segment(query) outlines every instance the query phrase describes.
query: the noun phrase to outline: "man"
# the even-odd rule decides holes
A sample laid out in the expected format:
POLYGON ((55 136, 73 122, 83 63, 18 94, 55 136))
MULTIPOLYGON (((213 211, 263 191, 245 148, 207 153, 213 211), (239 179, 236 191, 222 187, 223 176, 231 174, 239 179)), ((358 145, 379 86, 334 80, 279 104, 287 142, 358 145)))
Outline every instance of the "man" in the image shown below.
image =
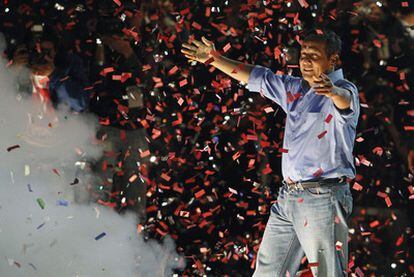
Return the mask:
MULTIPOLYGON (((24 67, 30 68, 30 75, 31 87, 33 98, 49 108, 55 107, 61 104, 66 104, 73 112, 82 112, 88 107, 88 94, 86 89, 89 85, 84 66, 82 60, 76 54, 69 54, 62 50, 59 44, 59 38, 52 28, 46 26, 45 31, 43 25, 33 25, 30 36, 31 38, 29 43, 19 45, 14 52, 12 62, 13 67, 19 71, 24 67)), ((24 89, 28 87, 27 83, 22 82, 24 89)))
POLYGON ((100 183, 111 187, 110 195, 107 200, 114 201, 116 210, 120 212, 131 210, 137 213, 139 222, 146 222, 146 195, 147 183, 141 174, 149 164, 149 157, 143 158, 140 153, 145 152, 150 148, 146 139, 146 130, 141 124, 137 123, 137 119, 144 119, 146 112, 142 87, 137 86, 136 79, 142 77, 141 62, 131 46, 130 41, 123 38, 119 35, 110 35, 106 34, 101 36, 103 44, 97 44, 96 54, 98 66, 94 75, 95 83, 93 95, 90 102, 90 110, 98 116, 101 124, 97 136, 103 143, 104 155, 96 164, 96 169, 101 179, 100 183), (101 75, 105 68, 112 68, 113 72, 101 75), (116 76, 129 75, 123 80, 112 78, 116 76))
POLYGON ((359 113, 358 89, 350 82, 344 79, 342 70, 337 68, 341 46, 341 40, 334 32, 317 30, 309 33, 303 40, 301 46, 300 67, 302 78, 285 75, 276 75, 269 69, 259 66, 245 64, 225 58, 217 53, 212 42, 203 37, 201 42, 194 40, 192 45, 183 43, 183 52, 187 58, 203 63, 208 60, 214 66, 239 81, 247 83, 249 91, 259 92, 281 106, 287 115, 282 154, 283 185, 280 189, 277 201, 271 208, 271 212, 258 253, 254 276, 295 276, 305 253, 314 276, 346 276, 348 257, 347 237, 348 229, 346 221, 352 210, 352 197, 346 177, 355 178, 355 171, 352 152, 359 113))

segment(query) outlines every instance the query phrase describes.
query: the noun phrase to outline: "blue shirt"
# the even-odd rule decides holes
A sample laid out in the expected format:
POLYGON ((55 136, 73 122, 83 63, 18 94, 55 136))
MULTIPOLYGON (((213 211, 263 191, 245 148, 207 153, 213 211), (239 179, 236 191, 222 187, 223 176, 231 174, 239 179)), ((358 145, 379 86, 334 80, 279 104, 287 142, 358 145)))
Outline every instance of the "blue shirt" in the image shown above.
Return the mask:
POLYGON ((67 56, 65 67, 56 69, 49 77, 50 81, 49 88, 56 103, 59 104, 63 103, 68 105, 72 110, 79 112, 84 111, 88 106, 89 99, 88 94, 84 89, 89 85, 86 75, 85 69, 81 58, 72 54, 67 56))
POLYGON ((359 113, 359 100, 357 88, 354 84, 344 79, 342 69, 331 72, 328 76, 334 85, 349 90, 351 94, 350 110, 341 110, 336 107, 331 99, 325 96, 315 94, 315 92, 303 78, 286 75, 276 75, 270 69, 260 66, 255 66, 252 70, 248 80, 247 89, 254 92, 259 92, 279 105, 287 114, 282 153, 282 173, 285 180, 289 178, 293 181, 304 181, 319 178, 335 178, 344 176, 355 178, 355 168, 352 155, 359 113))

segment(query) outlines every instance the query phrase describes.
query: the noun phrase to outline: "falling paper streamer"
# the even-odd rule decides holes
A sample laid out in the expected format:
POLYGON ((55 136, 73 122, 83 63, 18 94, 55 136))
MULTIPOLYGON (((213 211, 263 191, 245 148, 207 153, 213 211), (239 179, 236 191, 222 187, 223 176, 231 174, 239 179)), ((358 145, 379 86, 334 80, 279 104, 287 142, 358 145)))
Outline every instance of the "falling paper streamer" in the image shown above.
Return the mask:
POLYGON ((43 199, 41 198, 37 198, 36 200, 41 209, 44 209, 45 207, 45 203, 43 199))
POLYGON ((25 165, 24 168, 24 175, 26 176, 30 175, 30 166, 29 165, 25 165))

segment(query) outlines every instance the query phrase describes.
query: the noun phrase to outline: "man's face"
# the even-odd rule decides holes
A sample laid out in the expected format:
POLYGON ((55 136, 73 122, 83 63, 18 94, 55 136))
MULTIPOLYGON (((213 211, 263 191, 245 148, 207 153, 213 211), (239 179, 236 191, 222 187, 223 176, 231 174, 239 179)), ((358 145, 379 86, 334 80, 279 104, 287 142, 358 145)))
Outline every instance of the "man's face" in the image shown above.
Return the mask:
POLYGON ((326 43, 318 41, 303 41, 301 48, 299 64, 300 66, 300 70, 304 79, 312 86, 314 82, 314 77, 319 77, 322 73, 326 73, 332 68, 332 64, 329 58, 326 53, 326 43))

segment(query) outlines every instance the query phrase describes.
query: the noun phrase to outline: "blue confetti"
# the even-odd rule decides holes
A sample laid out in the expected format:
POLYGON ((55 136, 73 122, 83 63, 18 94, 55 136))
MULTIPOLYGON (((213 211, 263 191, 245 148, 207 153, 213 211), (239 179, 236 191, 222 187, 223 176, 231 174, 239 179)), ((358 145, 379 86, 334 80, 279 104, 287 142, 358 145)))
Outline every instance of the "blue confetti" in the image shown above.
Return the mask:
POLYGON ((36 228, 37 230, 41 228, 45 225, 45 222, 41 224, 36 228))
POLYGON ((106 234, 107 233, 103 232, 102 233, 96 236, 95 239, 96 240, 98 240, 105 236, 106 234))
POLYGON ((58 201, 57 199, 57 205, 62 206, 66 206, 66 208, 69 204, 69 201, 63 199, 59 199, 58 201))

